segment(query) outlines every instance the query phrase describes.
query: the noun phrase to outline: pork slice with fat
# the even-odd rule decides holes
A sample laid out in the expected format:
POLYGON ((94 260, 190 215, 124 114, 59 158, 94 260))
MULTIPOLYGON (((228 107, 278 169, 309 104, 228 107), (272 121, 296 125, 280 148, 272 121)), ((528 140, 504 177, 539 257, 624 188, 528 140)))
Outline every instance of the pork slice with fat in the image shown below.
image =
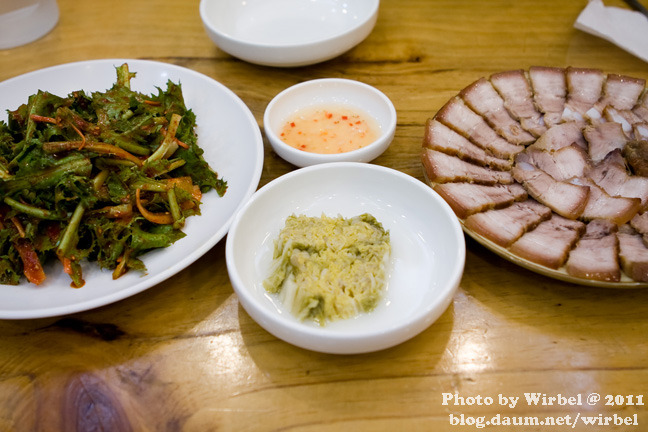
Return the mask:
MULTIPOLYGON (((631 124, 637 122, 639 118, 632 110, 639 101, 645 86, 645 80, 617 74, 609 74, 604 82, 601 97, 584 115, 591 123, 596 124, 606 118, 609 122, 612 110, 614 113, 613 117, 622 118, 624 124, 628 122, 631 124)), ((627 130, 624 125, 624 130, 627 130)))
POLYGON ((525 200, 527 201, 517 202, 506 208, 486 211, 481 213, 474 214, 465 219, 464 225, 466 228, 486 238, 500 246, 507 247, 524 234, 528 230, 532 229, 544 220, 550 218, 552 213, 550 209, 543 205, 533 200, 525 200))
POLYGON ((501 208, 509 205, 516 201, 520 201, 527 198, 527 194, 523 187, 516 183, 509 185, 503 185, 499 184, 490 186, 471 183, 445 183, 435 185, 433 188, 450 206, 459 219, 464 219, 470 215, 487 210, 497 208, 501 208))
POLYGON ((644 282, 648 282, 648 248, 644 242, 641 235, 628 225, 620 226, 617 236, 619 244, 619 257, 622 269, 629 277, 636 281, 644 282))
POLYGON ((510 246, 509 250, 518 256, 529 261, 554 269, 558 269, 564 264, 567 259, 569 252, 580 237, 585 229, 585 224, 581 222, 564 218, 554 213, 551 218, 542 222, 534 229, 526 233, 510 246))
POLYGON ((512 164, 512 160, 496 158, 482 148, 474 144, 466 138, 438 121, 430 118, 427 122, 422 146, 456 156, 467 161, 499 170, 510 170, 512 164))
POLYGON ((529 68, 529 79, 532 86, 535 104, 539 111, 543 113, 543 121, 548 127, 560 123, 564 107, 567 90, 565 72, 564 68, 534 66, 529 68))
POLYGON ((602 89, 603 94, 600 100, 594 105, 600 113, 608 104, 618 110, 631 110, 639 101, 647 80, 616 74, 608 74, 602 89))
POLYGON ((512 117, 505 107, 503 99, 488 80, 484 78, 481 78, 465 88, 460 92, 460 96, 471 109, 482 116, 491 127, 501 136, 511 143, 518 145, 525 145, 534 142, 535 138, 525 130, 517 120, 512 117))
POLYGON ((497 73, 490 76, 490 81, 494 87, 503 98, 505 107, 511 115, 518 120, 523 128, 536 137, 540 136, 547 129, 542 117, 542 113, 536 108, 533 98, 533 91, 524 71, 520 69, 497 73))
POLYGON ((545 172, 526 162, 521 162, 515 164, 512 170, 513 178, 523 185, 528 194, 539 202, 547 206, 560 215, 569 219, 576 219, 581 215, 587 204, 589 193, 589 187, 577 185, 562 181, 558 181, 545 172))
POLYGON ((642 204, 640 198, 613 197, 608 194, 592 180, 584 177, 570 179, 573 184, 586 186, 590 188, 589 198, 586 206, 581 216, 582 220, 605 219, 619 225, 625 224, 630 221, 637 213, 642 204))
POLYGON ((601 281, 616 282, 620 280, 621 272, 618 260, 618 240, 616 235, 617 225, 607 220, 598 219, 588 223, 585 232, 569 255, 566 265, 566 272, 575 277, 601 281))
POLYGON ((635 229, 638 233, 645 236, 648 235, 648 211, 643 213, 637 213, 630 222, 631 227, 635 229))
POLYGON ((642 123, 634 124, 633 127, 633 135, 635 139, 640 140, 648 140, 648 122, 644 122, 642 123))
POLYGON ((607 154, 616 149, 623 149, 627 143, 628 139, 619 123, 613 122, 606 122, 593 126, 587 126, 583 129, 582 134, 588 144, 588 153, 593 163, 597 163, 604 159, 607 154))
POLYGON ((644 122, 648 122, 648 89, 645 89, 640 99, 640 100, 637 104, 632 110, 634 114, 643 119, 644 122))
POLYGON ((638 176, 630 175, 627 170, 624 158, 619 150, 614 150, 607 155, 602 161, 592 167, 589 171, 589 176, 595 183, 606 191, 610 196, 618 196, 630 198, 639 198, 641 201, 641 210, 643 211, 648 205, 648 178, 638 176))
POLYGON ((435 116, 437 120, 459 133, 477 145, 485 149, 495 156, 504 159, 511 158, 516 154, 523 150, 524 146, 517 145, 510 143, 496 133, 481 116, 468 107, 460 98, 456 97, 447 102, 435 116))
POLYGON ((583 115, 601 99, 604 83, 606 79, 606 75, 599 69, 568 67, 565 72, 568 92, 565 105, 566 109, 574 112, 583 115))
POLYGON ((429 181, 437 183, 458 182, 470 182, 484 184, 511 184, 513 181, 510 171, 500 171, 494 170, 467 162, 455 156, 427 148, 424 148, 422 155, 422 160, 426 175, 429 181))
POLYGON ((585 151, 578 145, 574 144, 564 147, 554 152, 546 151, 531 147, 516 156, 516 162, 526 162, 531 164, 550 175, 555 179, 560 181, 567 180, 574 177, 581 177, 585 175, 590 166, 589 158, 585 151))
POLYGON ((643 123, 643 119, 638 116, 631 110, 618 110, 615 108, 607 105, 603 110, 602 116, 604 121, 618 123, 624 132, 628 137, 632 137, 634 132, 633 127, 637 124, 643 123))
POLYGON ((567 122, 552 127, 537 139, 535 143, 529 146, 537 149, 549 151, 554 151, 572 144, 576 144, 586 150, 587 148, 587 143, 584 138, 582 132, 582 128, 580 124, 573 122, 567 122))

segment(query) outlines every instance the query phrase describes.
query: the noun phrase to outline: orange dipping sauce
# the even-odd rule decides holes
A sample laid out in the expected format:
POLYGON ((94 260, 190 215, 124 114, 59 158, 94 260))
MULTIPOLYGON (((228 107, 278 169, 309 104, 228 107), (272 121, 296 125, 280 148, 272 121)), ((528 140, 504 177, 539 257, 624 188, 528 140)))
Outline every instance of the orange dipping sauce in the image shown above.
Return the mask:
POLYGON ((375 141, 379 136, 379 127, 375 120, 369 116, 359 111, 350 109, 344 106, 333 106, 327 105, 309 107, 299 111, 287 120, 279 134, 282 141, 297 149, 313 153, 328 154, 343 153, 359 149, 375 141))

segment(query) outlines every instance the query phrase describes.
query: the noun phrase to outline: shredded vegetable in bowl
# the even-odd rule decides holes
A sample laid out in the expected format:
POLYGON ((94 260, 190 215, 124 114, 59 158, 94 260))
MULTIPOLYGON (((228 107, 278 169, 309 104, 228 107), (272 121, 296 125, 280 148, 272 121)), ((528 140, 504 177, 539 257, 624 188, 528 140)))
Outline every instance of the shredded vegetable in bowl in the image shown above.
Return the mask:
POLYGON ((23 274, 30 283, 39 284, 46 279, 42 264, 51 259, 59 259, 64 271, 70 275, 73 287, 83 287, 82 261, 91 261, 113 272, 114 279, 131 269, 145 271, 145 265, 138 257, 150 250, 168 246, 184 236, 181 230, 187 217, 200 214, 201 194, 213 189, 222 197, 228 184, 212 170, 202 156, 203 151, 197 145, 194 114, 185 106, 180 85, 169 81, 166 90, 159 89, 157 94, 147 95, 130 90, 130 80, 136 76, 124 64, 116 68, 117 82, 107 91, 88 94, 78 90, 63 98, 41 90, 28 98, 27 102, 8 114, 8 121, 0 124, 0 284, 19 284, 23 274))

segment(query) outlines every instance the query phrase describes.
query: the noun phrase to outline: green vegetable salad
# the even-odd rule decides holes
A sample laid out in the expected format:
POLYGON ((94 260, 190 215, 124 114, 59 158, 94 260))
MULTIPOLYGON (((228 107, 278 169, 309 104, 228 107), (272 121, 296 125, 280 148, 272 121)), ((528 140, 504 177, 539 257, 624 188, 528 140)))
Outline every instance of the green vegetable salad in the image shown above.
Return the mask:
POLYGON ((228 186, 207 164, 196 142, 195 115, 185 106, 180 85, 168 81, 166 91, 158 89, 157 94, 145 95, 131 90, 130 82, 135 76, 125 63, 117 68, 117 81, 110 90, 88 94, 80 90, 61 98, 42 90, 29 97, 27 103, 8 113, 8 121, 0 124, 0 284, 19 284, 23 275, 32 283, 39 284, 45 280, 44 263, 49 260, 59 260, 64 271, 70 275, 74 288, 84 285, 81 262, 96 261, 100 267, 112 270, 114 279, 131 269, 146 271, 145 266, 138 257, 152 249, 166 247, 185 235, 181 230, 187 217, 198 214, 202 194, 214 188, 221 197, 228 186))

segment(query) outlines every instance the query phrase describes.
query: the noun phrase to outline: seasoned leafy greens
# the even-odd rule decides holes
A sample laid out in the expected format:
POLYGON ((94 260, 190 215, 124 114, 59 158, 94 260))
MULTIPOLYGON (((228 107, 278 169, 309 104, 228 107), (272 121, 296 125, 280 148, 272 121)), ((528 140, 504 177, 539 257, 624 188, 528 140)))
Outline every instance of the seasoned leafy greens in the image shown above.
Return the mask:
POLYGON ((185 106, 180 84, 168 81, 166 90, 157 89, 157 94, 147 95, 131 90, 130 81, 136 75, 124 64, 116 68, 117 81, 108 91, 88 93, 76 91, 63 98, 42 90, 29 97, 27 103, 8 113, 8 121, 0 124, 0 284, 18 284, 24 274, 31 283, 40 284, 45 278, 42 264, 51 259, 58 259, 72 279, 72 286, 80 287, 84 284, 81 266, 83 260, 97 262, 100 267, 112 270, 114 279, 131 269, 145 271, 145 266, 138 257, 149 250, 168 246, 184 236, 181 230, 187 217, 199 214, 202 194, 213 189, 222 197, 228 184, 210 168, 197 144, 194 113, 185 106))

